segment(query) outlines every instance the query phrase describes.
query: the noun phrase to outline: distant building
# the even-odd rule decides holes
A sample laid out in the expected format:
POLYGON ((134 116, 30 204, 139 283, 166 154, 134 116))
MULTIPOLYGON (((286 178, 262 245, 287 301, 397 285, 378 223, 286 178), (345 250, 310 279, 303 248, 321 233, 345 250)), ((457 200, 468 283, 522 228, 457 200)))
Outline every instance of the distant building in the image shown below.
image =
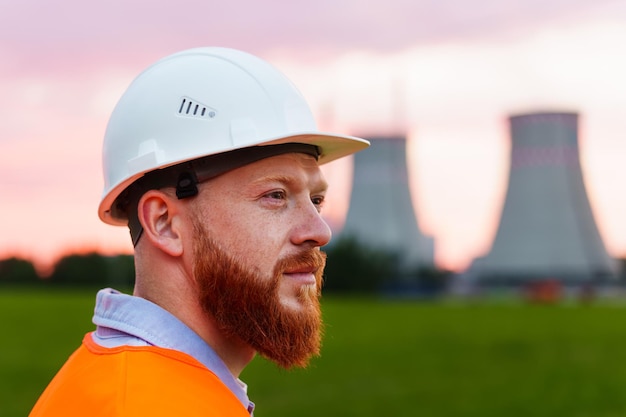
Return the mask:
POLYGON ((419 229, 409 187, 406 153, 406 139, 402 137, 378 137, 368 139, 371 143, 370 148, 354 155, 354 177, 349 209, 344 227, 339 236, 352 236, 369 247, 378 248, 399 254, 405 266, 434 268, 434 246, 433 239, 422 234, 419 229))
POLYGON ((574 113, 550 113, 546 112, 512 116, 509 120, 512 141, 509 180, 507 192, 498 230, 491 249, 487 255, 474 261, 466 275, 482 282, 499 283, 510 283, 554 279, 564 282, 580 282, 601 281, 615 277, 617 273, 617 263, 608 255, 597 227, 587 196, 580 164, 578 138, 578 115, 574 113))

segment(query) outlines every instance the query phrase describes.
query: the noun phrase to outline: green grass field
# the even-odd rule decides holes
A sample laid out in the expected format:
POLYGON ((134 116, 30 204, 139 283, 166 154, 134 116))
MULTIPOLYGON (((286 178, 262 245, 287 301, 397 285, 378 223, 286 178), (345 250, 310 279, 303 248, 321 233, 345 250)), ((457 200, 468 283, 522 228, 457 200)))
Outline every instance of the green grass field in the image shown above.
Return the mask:
MULTIPOLYGON (((605 417, 626 415, 626 308, 616 305, 578 305, 532 306, 517 302, 480 304, 458 303, 423 303, 404 301, 325 298, 323 304, 327 325, 323 353, 307 370, 284 371, 261 359, 255 359, 241 377, 248 383, 250 396, 257 404, 256 417, 307 416, 496 416, 605 417)), ((94 292, 50 292, 0 289, 0 329, 2 333, 0 356, 0 417, 25 416, 45 385, 91 327, 90 319, 93 309, 94 292)))

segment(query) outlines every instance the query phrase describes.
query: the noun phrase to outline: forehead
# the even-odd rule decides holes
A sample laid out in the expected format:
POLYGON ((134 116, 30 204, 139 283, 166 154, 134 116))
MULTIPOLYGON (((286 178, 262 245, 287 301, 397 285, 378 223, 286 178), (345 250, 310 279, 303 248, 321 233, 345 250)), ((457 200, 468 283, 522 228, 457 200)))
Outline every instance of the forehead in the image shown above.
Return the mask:
POLYGON ((272 179, 284 177, 293 181, 299 180, 316 187, 326 187, 326 182, 322 172, 316 159, 309 155, 301 153, 288 153, 262 159, 235 169, 214 179, 226 182, 238 182, 242 185, 248 183, 261 181, 264 179, 272 179))

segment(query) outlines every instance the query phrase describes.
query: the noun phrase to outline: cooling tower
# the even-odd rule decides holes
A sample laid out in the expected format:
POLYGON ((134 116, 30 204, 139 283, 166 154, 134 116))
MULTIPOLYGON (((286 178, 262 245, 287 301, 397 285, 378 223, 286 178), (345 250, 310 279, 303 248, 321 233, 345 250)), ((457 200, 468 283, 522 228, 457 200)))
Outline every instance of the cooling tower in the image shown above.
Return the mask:
POLYGON ((586 282, 615 276, 617 264, 608 254, 598 231, 587 196, 580 164, 578 140, 578 115, 574 113, 534 113, 509 117, 510 129, 512 139, 509 182, 499 226, 490 252, 484 257, 476 260, 469 271, 471 276, 483 282, 521 282, 551 278, 567 282, 586 282))
POLYGON ((422 234, 419 230, 409 188, 406 154, 406 139, 401 137, 367 139, 371 142, 370 148, 354 155, 354 177, 349 209, 341 236, 353 236, 365 245, 396 253, 405 261, 405 266, 412 267, 416 266, 432 268, 434 264, 434 248, 433 239, 422 234))

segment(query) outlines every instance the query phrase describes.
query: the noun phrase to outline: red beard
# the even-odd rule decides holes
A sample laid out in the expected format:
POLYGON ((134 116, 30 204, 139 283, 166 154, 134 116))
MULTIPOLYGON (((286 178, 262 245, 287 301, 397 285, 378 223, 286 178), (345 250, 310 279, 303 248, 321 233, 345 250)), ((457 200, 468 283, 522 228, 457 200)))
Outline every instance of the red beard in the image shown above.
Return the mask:
POLYGON ((226 337, 234 337, 244 341, 264 357, 284 368, 305 367, 313 356, 319 356, 322 334, 322 323, 319 299, 321 294, 322 277, 326 256, 323 252, 313 249, 278 261, 271 279, 261 276, 257 271, 247 268, 220 249, 217 244, 210 239, 203 227, 197 224, 196 229, 194 275, 199 289, 199 299, 204 311, 212 316, 220 329, 226 337), (317 268, 316 277, 316 286, 303 286, 297 297, 301 307, 295 310, 281 304, 278 292, 284 271, 296 269, 303 266, 317 268))

